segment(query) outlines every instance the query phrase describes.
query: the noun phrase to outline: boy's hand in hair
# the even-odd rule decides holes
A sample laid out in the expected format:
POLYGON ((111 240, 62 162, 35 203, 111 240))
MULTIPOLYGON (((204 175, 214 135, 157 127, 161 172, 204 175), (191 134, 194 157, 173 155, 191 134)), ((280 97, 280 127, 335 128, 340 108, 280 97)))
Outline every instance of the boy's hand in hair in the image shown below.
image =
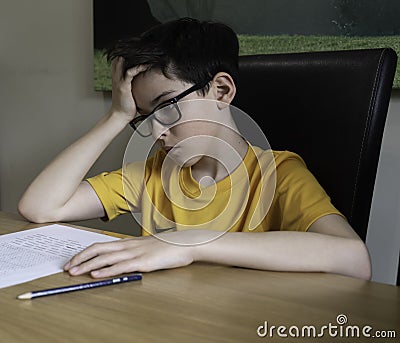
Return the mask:
POLYGON ((131 85, 134 77, 146 70, 146 67, 142 65, 137 66, 127 70, 124 76, 123 73, 123 65, 124 59, 121 57, 117 57, 112 61, 111 68, 112 90, 112 105, 109 113, 116 115, 128 124, 133 119, 137 111, 135 102, 132 93, 131 85))

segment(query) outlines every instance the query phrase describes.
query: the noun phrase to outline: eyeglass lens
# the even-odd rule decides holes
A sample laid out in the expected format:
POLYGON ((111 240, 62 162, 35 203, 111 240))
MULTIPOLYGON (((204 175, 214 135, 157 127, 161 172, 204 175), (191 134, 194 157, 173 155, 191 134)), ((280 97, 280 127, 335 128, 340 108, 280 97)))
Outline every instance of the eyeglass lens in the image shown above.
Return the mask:
POLYGON ((139 134, 145 137, 152 135, 153 125, 153 120, 157 120, 160 124, 165 125, 171 125, 177 122, 181 118, 181 114, 178 105, 174 103, 175 104, 169 104, 164 106, 157 110, 151 115, 143 120, 136 123, 136 127, 139 134))

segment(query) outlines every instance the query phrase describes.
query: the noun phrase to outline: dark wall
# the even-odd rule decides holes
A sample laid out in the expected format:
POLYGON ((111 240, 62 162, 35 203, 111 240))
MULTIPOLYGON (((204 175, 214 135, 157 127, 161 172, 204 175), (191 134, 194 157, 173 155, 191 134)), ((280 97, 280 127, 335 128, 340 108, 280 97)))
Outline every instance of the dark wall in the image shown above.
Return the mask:
POLYGON ((142 32, 160 22, 152 16, 149 5, 146 0, 93 0, 94 26, 94 49, 102 49, 106 48, 118 39, 121 38, 133 36, 137 36, 142 32))

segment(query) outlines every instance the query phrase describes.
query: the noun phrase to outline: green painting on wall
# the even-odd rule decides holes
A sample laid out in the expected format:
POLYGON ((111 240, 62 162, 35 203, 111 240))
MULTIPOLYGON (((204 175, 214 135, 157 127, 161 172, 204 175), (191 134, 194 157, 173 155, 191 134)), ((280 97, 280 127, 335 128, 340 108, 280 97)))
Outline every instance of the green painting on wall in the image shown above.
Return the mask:
MULTIPOLYGON (((232 0, 93 0, 94 26, 94 86, 96 90, 110 90, 111 86, 109 66, 104 57, 104 50, 118 39, 137 35, 156 24, 187 16, 203 20, 221 21, 231 26, 238 34, 241 55, 337 50, 392 47, 400 57, 400 0, 250 0, 244 1, 232 0)), ((398 66, 393 88, 400 88, 400 69, 398 66)))

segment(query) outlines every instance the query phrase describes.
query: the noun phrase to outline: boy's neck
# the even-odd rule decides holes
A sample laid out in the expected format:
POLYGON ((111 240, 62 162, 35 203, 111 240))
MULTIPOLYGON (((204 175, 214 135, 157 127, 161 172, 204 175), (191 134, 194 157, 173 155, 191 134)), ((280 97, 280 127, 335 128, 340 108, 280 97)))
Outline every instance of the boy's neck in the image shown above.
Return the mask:
POLYGON ((226 149, 226 146, 222 145, 213 152, 213 157, 204 156, 195 164, 191 168, 193 178, 199 183, 201 179, 201 184, 206 187, 212 183, 211 177, 216 183, 222 180, 232 173, 243 161, 248 151, 248 144, 242 137, 235 133, 229 140, 225 139, 226 142, 230 149, 226 149))

